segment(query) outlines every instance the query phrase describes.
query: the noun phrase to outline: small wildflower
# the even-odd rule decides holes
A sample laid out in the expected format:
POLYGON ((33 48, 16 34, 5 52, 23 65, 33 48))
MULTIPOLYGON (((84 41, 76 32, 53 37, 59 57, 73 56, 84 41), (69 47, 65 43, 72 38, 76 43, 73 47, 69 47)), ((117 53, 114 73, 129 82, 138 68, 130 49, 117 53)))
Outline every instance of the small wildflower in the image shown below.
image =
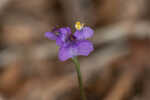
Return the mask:
POLYGON ((88 40, 87 39, 93 36, 94 31, 89 27, 87 27, 80 23, 81 22, 76 22, 75 26, 76 30, 74 33, 75 34, 72 34, 71 29, 69 27, 65 27, 57 29, 53 29, 52 32, 46 32, 45 35, 48 39, 55 40, 56 40, 56 43, 59 47, 59 55, 58 55, 60 60, 63 61, 68 60, 66 59, 72 58, 76 56, 82 55, 83 56, 88 56, 93 50, 93 44, 88 40))

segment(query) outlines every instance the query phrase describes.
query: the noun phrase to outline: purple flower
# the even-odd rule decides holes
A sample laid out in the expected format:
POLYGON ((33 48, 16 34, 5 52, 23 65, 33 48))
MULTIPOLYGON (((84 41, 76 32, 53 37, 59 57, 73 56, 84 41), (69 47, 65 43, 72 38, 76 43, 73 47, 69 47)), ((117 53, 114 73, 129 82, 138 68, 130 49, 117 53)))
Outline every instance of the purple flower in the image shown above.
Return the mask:
POLYGON ((59 50, 59 59, 62 61, 64 61, 70 58, 81 55, 84 56, 88 56, 93 50, 93 45, 89 40, 85 40, 93 36, 94 31, 89 27, 83 27, 83 24, 81 29, 80 25, 79 24, 78 28, 80 29, 76 28, 77 29, 74 34, 72 34, 71 29, 68 27, 61 28, 57 29, 55 29, 51 32, 46 32, 45 35, 48 39, 55 40, 56 40, 56 44, 60 47, 59 50))

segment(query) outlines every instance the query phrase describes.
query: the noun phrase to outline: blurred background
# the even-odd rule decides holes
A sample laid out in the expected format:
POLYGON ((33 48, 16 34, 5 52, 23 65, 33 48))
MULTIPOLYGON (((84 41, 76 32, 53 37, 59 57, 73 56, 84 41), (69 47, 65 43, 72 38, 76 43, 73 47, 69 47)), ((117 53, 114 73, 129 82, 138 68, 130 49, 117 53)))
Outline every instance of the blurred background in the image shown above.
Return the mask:
POLYGON ((84 86, 88 100, 149 100, 150 96, 150 30, 150 1, 148 0, 0 0, 0 100, 81 100, 74 66, 70 60, 64 62, 60 62, 57 57, 58 47, 56 47, 55 41, 51 41, 44 37, 44 33, 50 31, 54 27, 59 27, 70 26, 73 30, 75 21, 80 21, 91 27, 95 30, 95 34, 91 40, 94 44, 95 50, 87 57, 78 57, 81 64, 81 69, 84 81, 84 86))

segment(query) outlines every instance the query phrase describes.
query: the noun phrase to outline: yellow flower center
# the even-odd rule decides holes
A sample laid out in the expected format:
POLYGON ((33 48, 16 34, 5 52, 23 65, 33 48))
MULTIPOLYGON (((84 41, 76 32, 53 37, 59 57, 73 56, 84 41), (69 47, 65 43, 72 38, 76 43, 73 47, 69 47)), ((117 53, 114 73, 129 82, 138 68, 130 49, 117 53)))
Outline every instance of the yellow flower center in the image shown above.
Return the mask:
POLYGON ((77 30, 81 30, 84 26, 85 25, 79 22, 81 21, 78 21, 75 23, 75 27, 77 30))

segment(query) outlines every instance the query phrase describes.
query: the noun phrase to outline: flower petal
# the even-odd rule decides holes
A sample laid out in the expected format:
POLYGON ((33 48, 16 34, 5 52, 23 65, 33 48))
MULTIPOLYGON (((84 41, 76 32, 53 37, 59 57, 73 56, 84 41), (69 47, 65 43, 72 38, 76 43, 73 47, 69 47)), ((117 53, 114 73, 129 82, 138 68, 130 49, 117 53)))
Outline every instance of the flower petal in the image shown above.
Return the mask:
POLYGON ((89 27, 84 27, 83 29, 79 30, 77 30, 74 34, 74 35, 78 40, 82 40, 87 39, 93 36, 94 31, 89 27))
POLYGON ((86 40, 80 40, 82 41, 78 41, 72 42, 68 45, 65 47, 61 47, 59 51, 59 59, 62 61, 64 61, 75 56, 81 55, 86 56, 87 56, 92 52, 94 48, 93 49, 93 45, 90 41, 86 40))
POLYGON ((71 29, 68 27, 63 27, 65 28, 60 28, 59 31, 59 38, 64 42, 68 39, 71 34, 71 29))
POLYGON ((78 41, 77 44, 77 54, 80 55, 87 56, 94 50, 93 45, 90 41, 86 40, 81 40, 83 41, 78 41))
POLYGON ((60 28, 59 31, 61 33, 65 34, 69 34, 70 36, 71 32, 71 29, 68 27, 62 27, 64 28, 60 28))
POLYGON ((56 40, 56 44, 60 47, 62 47, 64 44, 63 40, 62 42, 60 38, 57 38, 56 40))
POLYGON ((61 47, 59 50, 59 59, 62 61, 64 61, 70 58, 72 58, 72 54, 70 52, 70 47, 61 47))
POLYGON ((47 39, 56 40, 57 38, 57 36, 52 32, 46 32, 45 35, 45 37, 49 38, 47 39))

